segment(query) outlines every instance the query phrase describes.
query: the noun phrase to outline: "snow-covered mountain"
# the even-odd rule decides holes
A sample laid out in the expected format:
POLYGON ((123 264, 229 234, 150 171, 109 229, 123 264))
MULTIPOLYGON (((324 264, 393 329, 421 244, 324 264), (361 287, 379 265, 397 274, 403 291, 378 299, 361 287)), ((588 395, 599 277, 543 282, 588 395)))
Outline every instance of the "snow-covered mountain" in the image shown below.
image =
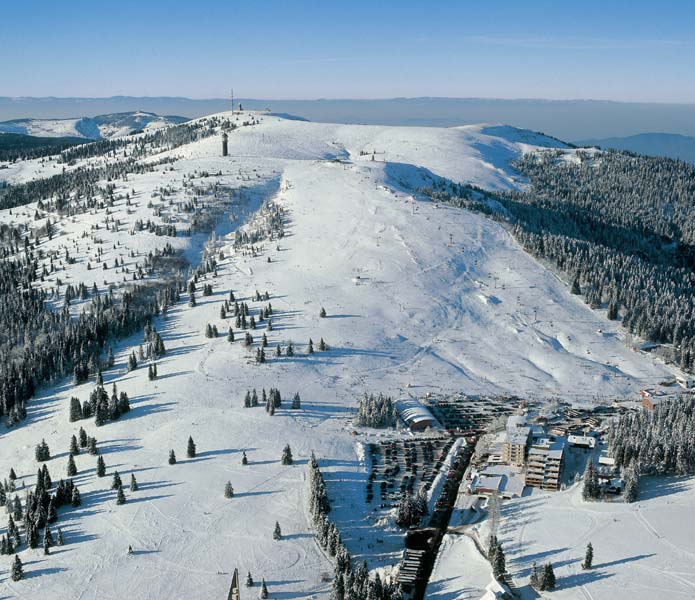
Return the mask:
POLYGON ((695 163, 695 137, 669 133, 641 133, 633 136, 589 139, 577 141, 576 144, 582 146, 597 146, 607 149, 627 150, 633 152, 650 156, 663 156, 695 163))
POLYGON ((162 116, 151 113, 139 111, 116 113, 91 117, 60 119, 18 119, 0 122, 0 132, 13 133, 46 137, 67 137, 91 139, 100 139, 120 137, 144 130, 150 130, 173 124, 185 122, 187 118, 175 116, 162 116))
MULTIPOLYGON (((70 438, 81 426, 98 439, 108 477, 96 476, 96 457, 83 452, 75 458, 83 506, 61 510, 59 521, 67 545, 44 556, 42 550, 21 550, 27 578, 15 583, 6 574, 11 558, 0 556, 0 598, 225 598, 233 568, 267 580, 271 598, 328 598, 331 561, 316 544, 308 515, 307 462, 312 451, 319 459, 335 509, 331 513, 352 556, 387 571, 398 562, 403 546, 402 532, 364 499, 367 476, 365 446, 389 434, 352 427, 349 417, 365 391, 399 398, 451 393, 504 394, 592 403, 597 397, 624 398, 672 374, 670 368, 626 347, 621 325, 588 308, 555 274, 529 256, 502 225, 481 215, 433 202, 417 191, 443 178, 492 190, 519 189, 526 183, 509 162, 524 153, 557 149, 572 161, 574 150, 547 136, 502 125, 481 124, 454 128, 421 128, 320 124, 249 112, 197 119, 206 136, 174 148, 152 143, 127 176, 111 176, 107 193, 70 197, 74 210, 46 211, 35 202, 0 212, 0 223, 39 230, 50 219, 53 235, 36 238, 38 282, 59 309, 64 301, 49 294, 58 286, 113 287, 116 297, 141 272, 145 284, 158 276, 143 266, 145 258, 168 245, 193 265, 215 258, 215 269, 198 277, 195 304, 188 294, 153 321, 167 349, 157 362, 158 378, 150 379, 143 360, 135 371, 127 369, 128 357, 144 343, 142 331, 113 344, 116 365, 104 372, 105 387, 129 393, 132 411, 97 429, 93 419, 69 422, 70 397, 87 400, 96 382, 74 385, 69 378, 42 388, 29 403, 27 420, 11 430, 0 424, 0 478, 14 468, 20 490, 35 484, 34 446, 45 439, 54 457, 46 463, 54 481, 65 476, 70 438), (258 323, 248 348, 231 312, 222 310, 231 290, 255 318, 272 303, 272 327, 258 323), (247 390, 280 389, 284 404, 273 415, 242 405, 247 390), (119 506, 109 484, 116 469, 126 483, 134 473, 140 486, 119 506), (284 236, 268 239, 270 216, 281 215, 284 236), (229 122, 239 127, 229 131, 229 156, 222 156, 222 128, 229 122), (196 230, 203 217, 215 218, 213 235, 196 230), (291 445, 295 465, 279 464, 284 444, 291 445), (267 337, 266 362, 255 362, 263 334, 267 337), (197 458, 185 458, 188 436, 197 442, 197 458), (295 393, 301 394, 301 410, 286 406, 295 393), (233 483, 235 498, 222 496, 226 481, 233 483), (272 539, 275 521, 282 526, 282 540, 272 539), (179 463, 168 465, 169 450, 174 449, 179 463), (206 336, 214 324, 220 336, 206 336), (321 338, 330 348, 318 351, 321 338), (237 339, 226 339, 231 326, 237 339), (251 464, 240 464, 243 451, 251 464)), ((62 162, 53 157, 5 165, 0 176, 12 185, 133 158, 134 143, 111 154, 62 162)), ((688 571, 693 554, 672 552, 674 571, 688 571)), ((649 591, 650 575, 630 574, 649 591)), ((70 308, 77 315, 86 303, 75 297, 70 308)), ((634 535, 653 536, 646 525, 634 535)), ((257 587, 241 597, 257 597, 257 587)))

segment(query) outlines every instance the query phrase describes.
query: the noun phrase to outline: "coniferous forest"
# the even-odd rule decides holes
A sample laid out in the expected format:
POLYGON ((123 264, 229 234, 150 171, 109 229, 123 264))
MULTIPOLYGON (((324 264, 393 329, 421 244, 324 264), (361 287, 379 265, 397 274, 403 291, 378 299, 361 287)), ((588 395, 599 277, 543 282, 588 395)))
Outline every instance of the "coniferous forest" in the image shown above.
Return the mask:
POLYGON ((492 195, 470 187, 440 181, 421 191, 436 200, 484 213, 510 225, 513 234, 526 251, 553 264, 571 284, 572 292, 583 297, 592 308, 606 308, 610 319, 620 319, 627 330, 649 341, 665 345, 666 358, 687 371, 693 371, 695 353, 695 166, 672 159, 640 156, 625 152, 576 153, 577 160, 566 160, 561 150, 526 155, 513 164, 529 181, 526 191, 492 195))
POLYGON ((613 423, 609 433, 610 448, 617 466, 624 467, 634 464, 639 465, 639 469, 642 474, 655 474, 684 476, 695 474, 695 398, 681 397, 675 400, 657 405, 653 411, 631 411, 623 415, 613 423))

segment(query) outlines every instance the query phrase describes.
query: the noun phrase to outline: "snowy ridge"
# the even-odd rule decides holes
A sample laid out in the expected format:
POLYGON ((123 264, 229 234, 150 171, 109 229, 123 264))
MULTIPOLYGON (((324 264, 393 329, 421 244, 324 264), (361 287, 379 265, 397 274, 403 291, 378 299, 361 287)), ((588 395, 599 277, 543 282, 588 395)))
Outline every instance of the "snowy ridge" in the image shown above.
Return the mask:
POLYGON ((146 131, 185 121, 185 118, 172 116, 161 116, 151 113, 138 111, 127 113, 117 113, 92 117, 61 119, 22 119, 0 122, 0 132, 13 133, 45 137, 72 137, 89 139, 107 139, 125 136, 137 131, 146 131))

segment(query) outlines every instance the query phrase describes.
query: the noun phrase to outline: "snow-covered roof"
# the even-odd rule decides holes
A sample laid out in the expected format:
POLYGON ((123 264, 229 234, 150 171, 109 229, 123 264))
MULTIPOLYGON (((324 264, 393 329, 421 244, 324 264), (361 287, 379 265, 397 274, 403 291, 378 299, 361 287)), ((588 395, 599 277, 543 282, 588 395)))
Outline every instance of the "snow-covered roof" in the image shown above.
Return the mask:
POLYGON ((433 427, 438 422, 429 410, 415 398, 403 398, 395 401, 395 407, 403 421, 410 427, 417 424, 430 423, 433 427))
POLYGON ((587 446, 591 448, 595 448, 596 440, 593 436, 588 436, 574 435, 572 434, 568 436, 568 443, 574 445, 578 445, 587 446))

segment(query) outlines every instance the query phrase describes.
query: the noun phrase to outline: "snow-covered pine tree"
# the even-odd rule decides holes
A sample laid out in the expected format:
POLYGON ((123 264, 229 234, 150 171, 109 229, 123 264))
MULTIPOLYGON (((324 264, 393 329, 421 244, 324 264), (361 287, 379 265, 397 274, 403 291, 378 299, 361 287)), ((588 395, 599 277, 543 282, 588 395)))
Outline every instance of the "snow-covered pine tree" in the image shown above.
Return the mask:
POLYGON ((281 459, 281 464, 286 465, 293 465, 293 457, 289 443, 284 447, 281 459))
POLYGON ((20 581, 24 576, 22 563, 18 555, 16 553, 12 564, 11 571, 11 579, 16 582, 20 581))
POLYGON ((105 462, 102 456, 100 454, 97 459, 96 472, 97 476, 100 477, 104 477, 106 473, 106 467, 105 462))
POLYGON ((115 470, 113 476, 111 487, 112 490, 116 490, 120 487, 122 487, 122 481, 120 476, 117 470, 115 470))
POLYGON ((76 475, 77 473, 77 469, 72 455, 70 455, 68 459, 67 468, 66 470, 67 472, 68 477, 72 477, 76 475))
POLYGON ((70 402, 70 416, 69 418, 70 422, 74 422, 83 419, 82 405, 77 397, 71 397, 70 402))
POLYGON ((73 456, 76 456, 80 454, 77 437, 73 435, 72 434, 69 449, 69 454, 73 456))
POLYGON ((225 485, 224 490, 224 497, 229 499, 233 497, 234 493, 234 491, 231 482, 228 481, 225 485))
POLYGON ((585 558, 581 565, 583 570, 588 570, 592 568, 593 560, 593 547, 590 541, 586 546, 585 558))

